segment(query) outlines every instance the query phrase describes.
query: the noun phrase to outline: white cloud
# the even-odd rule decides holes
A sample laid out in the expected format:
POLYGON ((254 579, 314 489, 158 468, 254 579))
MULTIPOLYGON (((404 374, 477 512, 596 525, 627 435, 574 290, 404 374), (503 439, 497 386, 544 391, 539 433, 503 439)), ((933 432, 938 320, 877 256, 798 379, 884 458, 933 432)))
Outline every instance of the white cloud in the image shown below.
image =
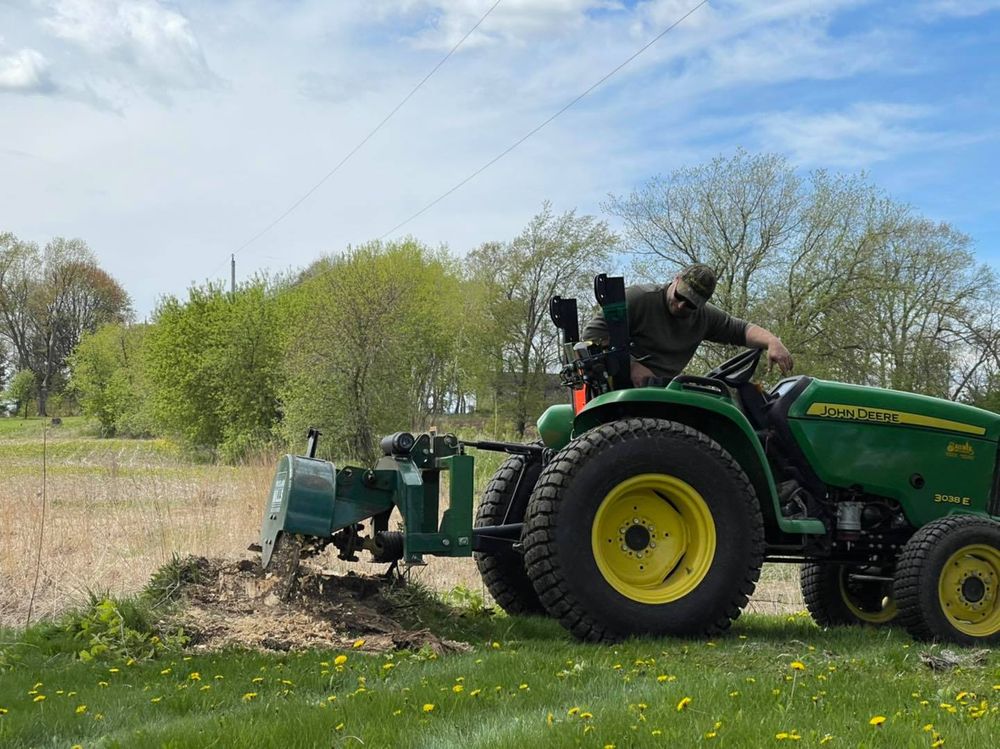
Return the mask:
POLYGON ((56 37, 73 43, 94 60, 109 63, 114 70, 112 77, 128 80, 160 93, 167 89, 196 88, 209 85, 216 79, 209 68, 201 48, 186 17, 154 0, 53 0, 50 14, 43 23, 56 37))
POLYGON ((0 58, 0 92, 33 93, 38 93, 52 90, 53 85, 49 75, 49 64, 44 55, 33 49, 23 49, 12 55, 0 58))
POLYGON ((795 161, 804 165, 854 168, 863 167, 939 141, 944 135, 915 127, 915 122, 929 114, 929 110, 920 107, 878 102, 856 104, 839 112, 815 113, 792 111, 766 114, 758 119, 758 124, 768 148, 790 153, 795 161))

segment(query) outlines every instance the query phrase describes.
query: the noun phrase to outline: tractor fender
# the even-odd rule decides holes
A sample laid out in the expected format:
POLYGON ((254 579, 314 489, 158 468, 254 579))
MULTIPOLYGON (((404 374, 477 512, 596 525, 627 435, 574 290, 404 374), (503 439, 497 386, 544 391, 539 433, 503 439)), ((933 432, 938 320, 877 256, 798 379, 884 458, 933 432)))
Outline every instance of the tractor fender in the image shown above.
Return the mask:
MULTIPOLYGON (((539 431, 546 446, 560 450, 571 439, 601 424, 627 417, 659 418, 685 424, 707 435, 727 450, 742 467, 753 485, 758 496, 766 529, 776 529, 785 534, 824 535, 828 530, 819 519, 788 519, 781 514, 774 478, 759 439, 747 419, 729 397, 705 391, 685 388, 682 383, 673 382, 666 387, 648 387, 617 390, 594 398, 573 417, 572 406, 552 406, 539 421, 539 431), (571 423, 571 431, 565 428, 571 423)), ((769 542, 779 542, 786 539, 769 538, 769 542)))

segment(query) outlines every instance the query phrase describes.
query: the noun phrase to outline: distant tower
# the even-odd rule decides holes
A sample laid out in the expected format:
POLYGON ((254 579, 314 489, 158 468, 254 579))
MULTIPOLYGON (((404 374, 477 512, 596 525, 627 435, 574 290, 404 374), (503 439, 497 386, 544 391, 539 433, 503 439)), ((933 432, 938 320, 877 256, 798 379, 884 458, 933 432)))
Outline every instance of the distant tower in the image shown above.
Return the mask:
POLYGON ((235 283, 236 273, 235 254, 231 254, 231 294, 235 295, 235 283))

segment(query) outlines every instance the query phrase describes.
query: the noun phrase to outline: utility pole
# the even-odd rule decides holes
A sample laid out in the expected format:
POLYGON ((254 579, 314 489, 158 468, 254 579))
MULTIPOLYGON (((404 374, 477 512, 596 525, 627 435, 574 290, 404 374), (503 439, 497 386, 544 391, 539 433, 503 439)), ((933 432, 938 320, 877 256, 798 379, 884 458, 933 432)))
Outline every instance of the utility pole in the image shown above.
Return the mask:
POLYGON ((235 261, 235 254, 231 254, 231 294, 235 296, 236 266, 235 261))

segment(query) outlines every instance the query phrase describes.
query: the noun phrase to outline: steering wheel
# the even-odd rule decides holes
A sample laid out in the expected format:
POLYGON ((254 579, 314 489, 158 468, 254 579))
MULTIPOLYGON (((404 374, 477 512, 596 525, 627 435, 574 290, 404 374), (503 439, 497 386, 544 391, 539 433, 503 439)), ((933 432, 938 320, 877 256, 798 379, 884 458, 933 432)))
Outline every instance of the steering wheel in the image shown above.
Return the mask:
POLYGON ((749 382, 755 373, 764 349, 756 348, 742 352, 712 369, 704 377, 718 379, 730 386, 734 386, 749 382))

